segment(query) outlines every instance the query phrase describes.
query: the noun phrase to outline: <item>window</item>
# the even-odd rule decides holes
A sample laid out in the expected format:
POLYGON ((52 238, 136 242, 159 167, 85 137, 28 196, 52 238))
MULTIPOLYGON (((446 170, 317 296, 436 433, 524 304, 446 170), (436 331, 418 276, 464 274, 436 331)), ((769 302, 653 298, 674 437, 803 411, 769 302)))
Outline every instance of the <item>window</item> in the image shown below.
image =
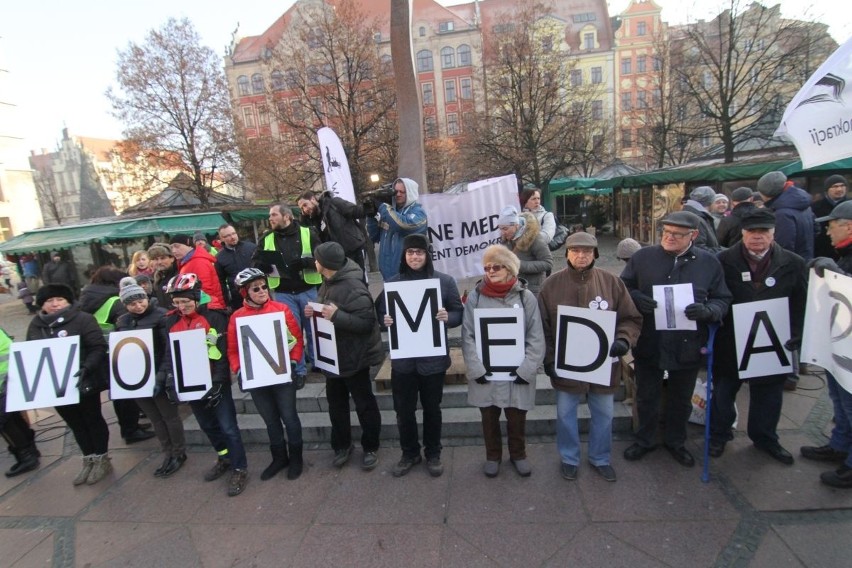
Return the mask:
POLYGON ((295 122, 301 122, 304 118, 304 110, 300 100, 298 99, 293 99, 291 102, 291 116, 295 122))
POLYGON ((249 80, 247 76, 242 75, 238 77, 237 82, 239 95, 249 95, 250 93, 249 80))
POLYGON ((462 44, 457 48, 458 64, 460 66, 471 66, 472 64, 471 50, 470 46, 466 44, 462 44))
POLYGON ((472 93, 472 82, 470 78, 460 78, 460 91, 461 99, 465 100, 469 100, 473 98, 472 93))
POLYGON ((434 105, 434 94, 433 83, 429 82, 427 83, 423 83, 421 87, 422 89, 422 101, 424 105, 434 105))
POLYGON ((314 29, 309 31, 307 35, 306 42, 309 48, 315 49, 321 46, 322 42, 322 31, 314 29))
POLYGON ((416 57, 417 67, 418 72, 427 72, 433 70, 433 58, 432 54, 430 50, 422 50, 417 53, 416 57))
POLYGON ((637 23, 637 35, 640 36, 645 36, 647 33, 647 27, 646 22, 642 21, 641 21, 637 23))
POLYGON ((447 80, 444 82, 445 90, 445 102, 456 102, 456 85, 455 80, 447 80))
POLYGON ((471 126, 473 123, 473 114, 470 112, 464 112, 462 115, 462 131, 466 131, 470 130, 471 126))
POLYGON ((573 23, 584 23, 589 22, 596 21, 596 14, 592 12, 583 13, 579 14, 573 16, 573 23))
POLYGON ((638 56, 636 62, 637 60, 637 73, 645 73, 647 69, 646 68, 646 56, 638 56))
POLYGON ((759 70, 755 68, 752 68, 750 72, 750 79, 752 84, 754 84, 758 83, 759 79, 759 70))
POLYGON ((583 50, 591 50, 595 49, 595 32, 588 32, 583 34, 583 50))
POLYGON ((379 43, 382 41, 382 37, 381 32, 376 32, 374 35, 374 39, 375 43, 379 43))
POLYGON ((255 128, 255 121, 254 112, 252 107, 242 107, 243 118, 244 124, 246 128, 255 128))
POLYGON ((655 56, 653 58, 653 69, 656 73, 657 72, 661 71, 662 66, 662 62, 660 58, 661 57, 655 56))
POLYGON ((621 105, 623 111, 628 111, 632 110, 632 92, 625 92, 621 94, 621 105))
POLYGON ((774 76, 776 80, 782 80, 784 79, 786 74, 786 70, 785 65, 781 64, 779 64, 776 68, 774 74, 774 76))
POLYGON ((644 91, 638 91, 637 94, 637 108, 642 109, 646 109, 647 105, 646 92, 644 91))
POLYGON ((424 120, 424 126, 425 136, 428 138, 435 138, 437 135, 437 123, 436 118, 431 116, 427 116, 424 120))
POLYGON ((252 90, 254 94, 259 94, 264 93, 265 90, 264 85, 264 81, 262 75, 258 73, 252 75, 251 82, 252 86, 252 90))
POLYGON ((553 37, 549 35, 541 39, 541 46, 544 53, 548 53, 552 52, 553 48, 553 37))
POLYGON ((279 70, 274 70, 271 74, 271 83, 273 90, 279 91, 284 89, 285 85, 284 77, 283 73, 279 70))
POLYGON ((454 30, 454 22, 452 21, 445 21, 439 23, 439 33, 441 33, 450 32, 454 30))
POLYGON ((652 103, 655 107, 660 105, 661 101, 661 89, 660 87, 656 87, 652 92, 652 103))
POLYGON ((314 65, 309 65, 306 70, 307 76, 307 83, 310 85, 314 85, 319 84, 320 80, 319 69, 314 65))
POLYGON ((713 77, 712 73, 708 70, 704 70, 702 77, 703 85, 704 88, 710 88, 713 84, 713 77))
POLYGON ((582 85, 582 70, 576 69, 570 70, 570 83, 572 87, 577 87, 582 85))
POLYGON ((447 130, 448 136, 458 136, 460 133, 460 129, 459 125, 458 116, 456 113, 449 113, 447 116, 447 130))
POLYGON ((515 30, 515 25, 512 23, 508 23, 506 24, 501 24, 493 26, 493 33, 498 34, 509 33, 515 30))
POLYGON ((592 119, 597 120, 603 120, 603 100, 592 100, 591 107, 592 119))
POLYGON ((621 58, 621 75, 627 75, 632 73, 632 62, 631 58, 621 58))
POLYGON ((710 147, 710 136, 707 134, 702 134, 700 137, 699 141, 700 145, 702 148, 706 148, 710 147))
POLYGON ((419 36, 420 37, 425 37, 426 35, 426 29, 424 26, 420 26, 418 30, 419 36))
POLYGON ((631 129, 625 128, 627 129, 622 129, 622 144, 623 148, 631 148, 633 145, 633 134, 631 129))
POLYGON ((602 67, 591 67, 591 80, 592 84, 602 84, 602 67))
POLYGON ((441 65, 443 69, 451 68, 455 67, 455 50, 451 47, 445 47, 441 49, 441 65))
POLYGON ((268 108, 264 105, 258 108, 258 122, 260 126, 268 126, 270 123, 268 108))

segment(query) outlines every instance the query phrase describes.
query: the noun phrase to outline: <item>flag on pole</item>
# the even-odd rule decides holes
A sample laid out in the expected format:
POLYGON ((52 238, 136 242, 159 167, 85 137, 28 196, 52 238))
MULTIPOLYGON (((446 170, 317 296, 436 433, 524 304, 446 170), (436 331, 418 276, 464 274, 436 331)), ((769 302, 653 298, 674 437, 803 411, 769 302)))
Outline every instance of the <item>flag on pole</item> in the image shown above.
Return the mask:
POLYGON ((317 133, 322 159, 324 174, 326 182, 326 188, 337 196, 351 202, 356 203, 353 183, 344 149, 339 138, 331 128, 323 127, 317 133))

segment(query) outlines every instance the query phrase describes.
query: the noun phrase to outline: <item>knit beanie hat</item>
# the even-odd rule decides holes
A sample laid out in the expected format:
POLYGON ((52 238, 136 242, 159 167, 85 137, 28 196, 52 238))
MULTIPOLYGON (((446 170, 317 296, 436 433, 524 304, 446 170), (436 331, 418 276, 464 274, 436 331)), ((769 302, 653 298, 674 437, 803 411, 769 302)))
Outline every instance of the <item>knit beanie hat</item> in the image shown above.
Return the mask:
POLYGON ((181 235, 176 235, 172 236, 170 240, 170 244, 182 244, 189 247, 194 247, 194 241, 190 235, 183 234, 181 235))
POLYGON ((64 284, 45 284, 38 288, 35 304, 40 307, 49 299, 58 297, 63 298, 71 304, 74 302, 74 294, 71 288, 64 284))
POLYGON ((626 238, 618 243, 616 251, 616 258, 623 260, 628 260, 636 252, 641 249, 641 244, 632 238, 626 238))
POLYGON ((335 271, 339 270, 346 264, 346 258, 344 250, 340 244, 332 241, 319 245, 314 251, 314 257, 324 268, 335 271))
POLYGON ((747 187, 739 187, 731 192, 731 200, 738 202, 743 202, 749 200, 752 196, 753 193, 751 189, 747 187))
POLYGON ((509 205, 501 209, 497 222, 497 226, 515 225, 519 225, 519 213, 516 207, 509 205))
POLYGON ((782 171, 774 171, 763 175, 757 182, 757 191, 764 196, 771 199, 781 194, 787 181, 787 177, 782 171))
POLYGON ((139 286, 136 280, 133 277, 129 276, 121 279, 120 284, 119 297, 121 302, 126 305, 136 300, 147 299, 147 295, 143 288, 139 286))
POLYGON ((843 184, 848 186, 848 183, 844 176, 840 175, 832 175, 827 178, 824 182, 824 190, 828 190, 832 186, 836 184, 843 184))
POLYGON ((199 241, 203 241, 207 242, 207 238, 206 237, 202 232, 198 231, 196 231, 193 236, 193 243, 197 243, 199 241))

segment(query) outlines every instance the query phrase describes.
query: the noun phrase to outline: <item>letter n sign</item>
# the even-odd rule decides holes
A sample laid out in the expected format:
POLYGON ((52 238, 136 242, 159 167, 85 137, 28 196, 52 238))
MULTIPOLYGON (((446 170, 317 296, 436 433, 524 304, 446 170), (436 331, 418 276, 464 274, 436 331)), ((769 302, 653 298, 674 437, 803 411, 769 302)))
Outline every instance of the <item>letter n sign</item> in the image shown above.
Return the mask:
POLYGON ((608 354, 615 335, 616 313, 612 311, 564 306, 560 305, 557 310, 555 356, 555 370, 559 377, 608 386, 611 382, 612 362, 608 354))

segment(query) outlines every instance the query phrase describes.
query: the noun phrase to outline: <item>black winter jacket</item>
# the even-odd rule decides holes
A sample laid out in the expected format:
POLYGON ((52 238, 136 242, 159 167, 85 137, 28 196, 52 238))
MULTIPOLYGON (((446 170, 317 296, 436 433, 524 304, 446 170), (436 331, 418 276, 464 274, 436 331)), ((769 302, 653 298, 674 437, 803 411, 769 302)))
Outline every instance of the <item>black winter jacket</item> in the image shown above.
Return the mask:
POLYGON ((774 211, 776 216, 775 231, 775 242, 786 249, 796 253, 806 261, 814 257, 814 240, 818 227, 814 214, 810 207, 811 203, 810 195, 802 189, 795 186, 785 187, 781 194, 765 202, 766 206, 774 211))
MULTIPOLYGON (((261 238, 252 257, 253 265, 270 274, 272 267, 276 267, 281 279, 275 291, 281 293, 299 294, 306 291, 315 286, 306 283, 302 276, 302 269, 315 269, 314 257, 302 258, 302 249, 300 224, 294 220, 285 228, 265 233, 261 238), (266 237, 270 234, 274 234, 274 250, 265 250, 266 237)), ((315 231, 311 230, 311 251, 315 250, 320 243, 315 231)))
MULTIPOLYGON (((830 238, 825 230, 828 223, 818 223, 818 231, 815 237, 814 244, 814 257, 828 257, 836 260, 840 257, 832 244, 830 238)), ((811 209, 816 218, 828 216, 836 205, 846 200, 846 198, 836 202, 831 202, 824 195, 823 198, 812 203, 811 209)))
POLYGON ((165 321, 166 309, 148 304, 148 309, 141 314, 135 314, 128 312, 120 316, 116 323, 116 331, 130 331, 138 329, 150 329, 153 331, 154 353, 155 369, 159 371, 163 364, 168 362, 168 357, 165 357, 165 352, 169 349, 168 344, 168 328, 165 327, 165 321))
POLYGON ((747 214, 753 211, 757 207, 751 202, 745 201, 736 205, 729 216, 722 218, 716 230, 716 234, 719 245, 726 248, 731 247, 742 240, 742 218, 747 214))
POLYGON ((365 216, 363 207, 336 196, 331 192, 325 191, 317 199, 319 206, 319 213, 312 217, 302 216, 302 224, 313 228, 323 242, 338 242, 343 248, 348 257, 361 251, 366 241, 365 233, 359 221, 365 216))
POLYGON ((256 244, 240 240, 234 248, 224 246, 218 253, 214 264, 227 303, 233 312, 241 308, 243 304, 243 299, 234 281, 237 274, 244 269, 252 266, 252 258, 256 249, 256 244))
POLYGON ((694 246, 705 250, 715 255, 722 250, 717 239, 713 216, 698 203, 690 199, 683 208, 684 211, 688 211, 698 216, 701 220, 698 228, 699 234, 694 242, 694 246))
MULTIPOLYGON (((114 286, 98 284, 87 284, 83 289, 80 295, 79 304, 81 311, 91 314, 95 314, 100 309, 102 305, 112 297, 119 297, 119 289, 114 286)), ((117 318, 126 312, 126 308, 120 300, 116 300, 113 304, 107 319, 107 323, 115 325, 117 318)))

